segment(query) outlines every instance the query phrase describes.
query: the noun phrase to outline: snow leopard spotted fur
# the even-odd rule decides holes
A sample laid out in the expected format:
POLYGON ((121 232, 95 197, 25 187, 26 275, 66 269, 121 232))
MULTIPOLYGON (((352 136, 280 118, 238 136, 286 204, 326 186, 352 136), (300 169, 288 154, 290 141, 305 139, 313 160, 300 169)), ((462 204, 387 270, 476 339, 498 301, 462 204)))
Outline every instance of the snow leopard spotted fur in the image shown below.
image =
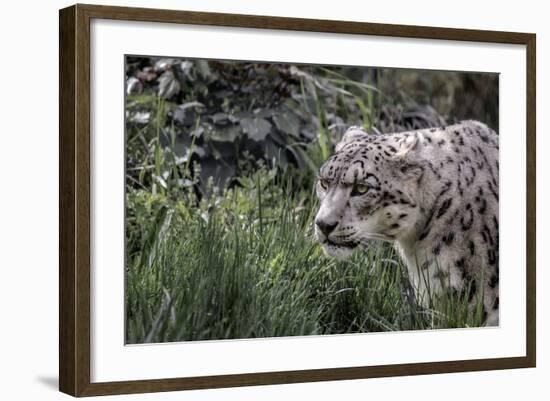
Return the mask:
POLYGON ((466 121, 451 126, 383 135, 371 135, 356 127, 349 128, 336 148, 335 153, 320 168, 317 189, 320 205, 315 221, 316 236, 328 255, 340 258, 347 257, 355 247, 373 240, 390 241, 394 244, 407 268, 410 280, 418 299, 425 300, 428 288, 433 295, 451 289, 463 294, 467 291, 472 306, 476 295, 483 294, 483 312, 486 325, 499 325, 499 188, 498 135, 484 124, 474 121, 466 121))

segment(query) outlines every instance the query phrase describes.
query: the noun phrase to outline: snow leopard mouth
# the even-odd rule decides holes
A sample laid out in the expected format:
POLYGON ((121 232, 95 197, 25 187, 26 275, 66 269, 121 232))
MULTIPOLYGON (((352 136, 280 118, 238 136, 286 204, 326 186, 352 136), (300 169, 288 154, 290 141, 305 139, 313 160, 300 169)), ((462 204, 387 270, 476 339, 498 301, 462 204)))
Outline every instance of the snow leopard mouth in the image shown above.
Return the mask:
POLYGON ((354 242, 339 242, 341 243, 334 242, 328 239, 321 244, 323 245, 327 245, 339 248, 343 248, 352 249, 356 248, 359 244, 360 243, 354 242))

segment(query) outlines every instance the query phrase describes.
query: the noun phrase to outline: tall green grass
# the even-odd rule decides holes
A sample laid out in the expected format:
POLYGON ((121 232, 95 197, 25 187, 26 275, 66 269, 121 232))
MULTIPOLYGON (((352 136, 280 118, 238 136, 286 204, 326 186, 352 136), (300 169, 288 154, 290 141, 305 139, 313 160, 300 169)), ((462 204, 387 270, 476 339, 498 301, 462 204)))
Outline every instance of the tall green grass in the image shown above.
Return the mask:
POLYGON ((325 257, 312 235, 312 223, 317 204, 307 201, 304 193, 289 195, 284 191, 287 186, 263 168, 253 176, 243 180, 242 185, 199 201, 196 207, 190 207, 185 200, 170 201, 161 195, 154 196, 143 190, 128 190, 131 241, 137 242, 129 255, 126 279, 127 343, 133 343, 331 334, 455 327, 479 326, 482 318, 468 309, 468 302, 450 294, 438 300, 434 299, 429 308, 420 307, 407 291, 403 269, 390 246, 379 243, 357 250, 350 260, 341 262, 325 257), (141 224, 136 223, 136 211, 145 215, 141 224))

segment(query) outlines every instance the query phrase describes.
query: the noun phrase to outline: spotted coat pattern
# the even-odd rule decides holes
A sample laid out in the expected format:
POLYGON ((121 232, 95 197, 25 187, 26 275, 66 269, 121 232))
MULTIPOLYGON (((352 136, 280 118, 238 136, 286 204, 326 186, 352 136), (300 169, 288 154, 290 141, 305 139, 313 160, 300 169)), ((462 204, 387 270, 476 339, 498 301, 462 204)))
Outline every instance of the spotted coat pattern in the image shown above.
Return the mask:
POLYGON ((407 267, 411 282, 419 299, 425 300, 428 288, 433 295, 445 288, 467 293, 473 305, 476 296, 482 295, 486 325, 498 325, 499 311, 499 188, 498 135, 484 124, 474 121, 465 121, 451 126, 384 135, 371 135, 356 127, 350 127, 336 148, 336 152, 321 166, 317 188, 320 205, 316 218, 316 235, 327 254, 337 257, 347 257, 358 244, 366 245, 373 239, 393 242, 407 267))

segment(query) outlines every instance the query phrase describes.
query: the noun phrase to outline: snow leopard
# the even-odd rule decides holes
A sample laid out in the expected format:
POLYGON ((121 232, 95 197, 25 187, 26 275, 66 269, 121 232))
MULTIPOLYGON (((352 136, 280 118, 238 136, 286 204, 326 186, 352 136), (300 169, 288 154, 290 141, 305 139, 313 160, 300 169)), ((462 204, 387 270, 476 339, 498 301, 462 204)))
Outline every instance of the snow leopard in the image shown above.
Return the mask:
POLYGON ((370 134, 358 127, 350 127, 335 148, 335 153, 320 167, 316 188, 320 204, 314 223, 316 237, 327 255, 338 258, 347 258, 356 246, 367 245, 374 240, 392 242, 407 269, 409 280, 420 303, 425 302, 427 292, 439 294, 450 289, 461 294, 468 294, 470 305, 474 304, 476 294, 483 295, 483 316, 485 326, 499 325, 499 134, 479 121, 464 121, 450 126, 387 134, 370 134))

